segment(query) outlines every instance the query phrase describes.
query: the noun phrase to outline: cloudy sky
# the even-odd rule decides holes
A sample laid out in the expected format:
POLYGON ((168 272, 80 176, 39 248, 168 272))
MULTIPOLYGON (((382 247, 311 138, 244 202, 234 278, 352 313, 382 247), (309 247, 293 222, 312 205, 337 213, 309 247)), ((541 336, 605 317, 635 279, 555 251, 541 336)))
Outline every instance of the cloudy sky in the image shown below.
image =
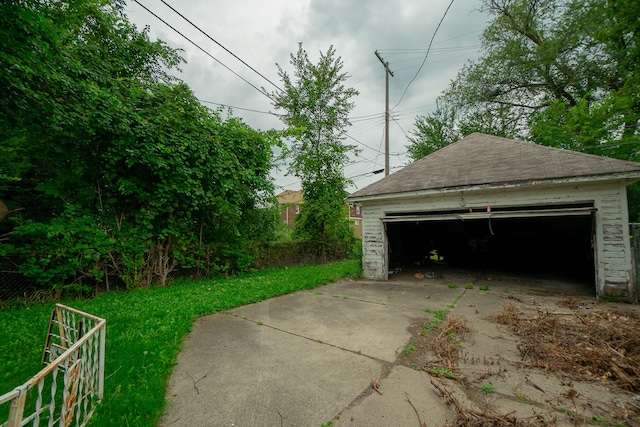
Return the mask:
MULTIPOLYGON (((182 49, 187 62, 176 75, 188 84, 204 104, 214 108, 220 105, 228 106, 251 127, 262 130, 283 128, 269 98, 256 89, 264 87, 270 92, 277 90, 271 83, 282 86, 277 73, 276 62, 291 74, 290 54, 296 52, 300 41, 313 63, 317 63, 320 51, 324 52, 333 45, 349 77, 346 84, 360 92, 350 117, 352 124, 346 142, 356 144, 361 151, 345 169, 345 175, 356 183, 349 191, 361 188, 385 176, 370 172, 384 168, 385 71, 375 51, 387 62, 394 76, 390 78, 390 173, 409 163, 406 147, 417 115, 427 115, 434 110, 437 97, 464 64, 478 56, 479 37, 487 22, 487 16, 480 12, 480 0, 347 0, 164 0, 168 4, 208 35, 202 33, 159 0, 127 0, 126 13, 138 27, 150 26, 150 37, 163 40, 173 47, 182 49), (425 62, 427 48, 441 19, 450 5, 449 9, 436 34, 425 62), (167 25, 172 26, 199 46, 200 50, 167 25), (231 52, 260 74, 254 72, 226 50, 231 52), (140 3, 163 20, 166 24, 143 8, 140 3)), ((282 170, 272 173, 278 191, 300 189, 299 181, 282 170)))

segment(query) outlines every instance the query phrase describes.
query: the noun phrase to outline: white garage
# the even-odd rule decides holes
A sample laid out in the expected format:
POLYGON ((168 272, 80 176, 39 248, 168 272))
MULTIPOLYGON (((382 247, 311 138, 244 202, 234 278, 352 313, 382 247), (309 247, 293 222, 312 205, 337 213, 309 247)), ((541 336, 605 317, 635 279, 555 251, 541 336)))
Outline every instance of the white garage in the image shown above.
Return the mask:
POLYGON ((368 279, 387 280, 389 272, 407 265, 418 265, 425 262, 435 253, 454 265, 514 269, 525 272, 559 268, 587 278, 595 285, 595 295, 614 295, 621 299, 636 301, 637 296, 631 250, 626 187, 640 179, 640 163, 631 162, 542 146, 478 133, 474 133, 350 195, 347 200, 362 205, 363 221, 363 274, 368 279))

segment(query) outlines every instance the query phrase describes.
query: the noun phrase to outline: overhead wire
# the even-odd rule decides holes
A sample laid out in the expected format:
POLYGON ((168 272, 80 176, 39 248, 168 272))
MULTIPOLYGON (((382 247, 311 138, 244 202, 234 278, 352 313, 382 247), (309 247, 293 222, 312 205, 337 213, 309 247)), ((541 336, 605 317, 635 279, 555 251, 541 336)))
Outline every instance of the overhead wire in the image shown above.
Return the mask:
MULTIPOLYGON (((263 89, 259 88, 218 59, 198 44, 147 7, 138 0, 134 0, 134 2, 205 54, 249 85, 268 98, 273 100, 272 96, 263 89)), ((274 83, 220 43, 165 1, 161 0, 162 3, 212 41, 277 89, 281 91, 283 90, 274 83)), ((350 163, 351 165, 362 162, 376 166, 381 155, 382 151, 371 146, 348 134, 344 135, 362 146, 376 153, 375 161, 357 153, 357 161, 350 163)), ((278 116, 278 114, 268 111, 262 111, 248 108, 233 106, 206 100, 200 100, 200 102, 226 107, 234 109, 278 116)), ((369 122, 381 119, 383 117, 383 113, 361 116, 356 116, 350 119, 356 122, 369 122)), ((299 184, 300 180, 278 187, 283 188, 292 186, 299 184)), ((393 156, 399 156, 403 153, 394 153, 393 156)))
POLYGON ((438 24, 433 34, 429 44, 422 63, 414 76, 408 84, 398 102, 392 107, 392 111, 400 104, 408 90, 410 86, 417 77, 421 71, 426 61, 430 51, 432 45, 436 35, 440 27, 452 5, 455 0, 451 0, 443 15, 438 24))
POLYGON ((226 104, 219 103, 211 101, 199 99, 199 102, 204 103, 216 105, 223 107, 230 108, 235 110, 239 110, 252 112, 276 116, 282 116, 277 114, 270 111, 262 111, 243 107, 239 107, 226 104))
POLYGON ((137 0, 132 0, 156 18, 162 22, 186 40, 204 53, 218 63, 228 70, 262 94, 270 99, 272 99, 270 95, 266 92, 262 90, 250 82, 226 65, 216 58, 211 54, 203 48, 193 41, 170 24, 137 0))
POLYGON ((203 30, 165 1, 165 0, 161 0, 161 2, 179 16, 186 21, 209 39, 215 43, 242 63, 255 73, 268 82, 281 92, 285 92, 281 88, 266 77, 247 63, 234 53, 224 46, 203 30))

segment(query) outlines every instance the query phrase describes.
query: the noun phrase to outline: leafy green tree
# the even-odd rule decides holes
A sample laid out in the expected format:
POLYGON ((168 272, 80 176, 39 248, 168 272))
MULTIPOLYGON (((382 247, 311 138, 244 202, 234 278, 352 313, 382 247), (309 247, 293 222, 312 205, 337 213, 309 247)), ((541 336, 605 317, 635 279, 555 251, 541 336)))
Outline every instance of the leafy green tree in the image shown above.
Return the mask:
POLYGON ((444 100, 440 100, 435 111, 425 116, 418 116, 414 124, 415 129, 407 147, 410 158, 414 161, 426 156, 475 132, 485 133, 505 137, 513 137, 515 132, 512 118, 504 107, 493 113, 481 110, 464 113, 454 106, 450 105, 444 100))
POLYGON ((248 267, 251 260, 248 242, 265 238, 274 228, 264 208, 274 195, 269 173, 273 162, 272 145, 279 142, 277 133, 254 131, 240 120, 203 107, 189 88, 167 72, 182 62, 178 52, 159 41, 150 41, 146 29, 140 32, 125 18, 123 1, 81 0, 50 2, 25 0, 0 3, 0 84, 4 95, 0 100, 0 153, 12 162, 0 165, 0 198, 16 213, 0 224, 0 235, 8 236, 0 247, 0 255, 13 255, 23 273, 38 282, 80 288, 117 273, 129 286, 163 283, 177 266, 229 271, 248 267), (259 220, 266 233, 262 236, 253 224, 259 220))
POLYGON ((354 105, 351 99, 359 93, 355 89, 346 87, 347 74, 342 72, 343 64, 331 45, 325 54, 321 52, 318 64, 313 64, 300 43, 296 54, 290 54, 290 62, 294 69, 293 78, 277 64, 279 75, 284 84, 284 91, 273 93, 274 107, 285 111, 281 119, 291 129, 294 136, 291 146, 284 154, 290 158, 289 172, 301 180, 304 199, 304 206, 296 220, 295 236, 301 239, 313 240, 320 243, 323 257, 325 256, 327 241, 338 241, 350 246, 353 234, 350 230, 344 203, 347 181, 344 175, 344 167, 348 159, 348 154, 355 151, 355 147, 344 143, 346 130, 349 125, 348 115, 354 105))
POLYGON ((640 24, 637 19, 638 1, 613 2, 602 0, 484 0, 484 10, 494 17, 483 33, 481 58, 465 67, 444 94, 449 102, 468 111, 492 112, 507 107, 519 134, 542 144, 562 146, 587 152, 604 153, 620 158, 633 159, 639 154, 635 150, 623 148, 638 140, 638 121, 640 117, 640 80, 636 72, 640 64, 640 24))
MULTIPOLYGON (((483 0, 483 10, 493 18, 481 37, 482 48, 480 58, 467 64, 440 97, 440 101, 454 110, 453 118, 436 112, 426 120, 416 121, 416 140, 428 140, 434 136, 421 130, 421 126, 437 131, 439 126, 446 126, 466 135, 465 124, 484 118, 492 133, 503 136, 524 138, 537 143, 628 160, 640 160, 638 145, 640 141, 640 77, 637 71, 640 67, 640 21, 638 17, 639 0, 622 1, 588 0, 483 0)), ((631 188, 630 195, 632 219, 640 216, 640 190, 631 188)), ((425 146, 437 147, 447 142, 441 138, 425 146)))

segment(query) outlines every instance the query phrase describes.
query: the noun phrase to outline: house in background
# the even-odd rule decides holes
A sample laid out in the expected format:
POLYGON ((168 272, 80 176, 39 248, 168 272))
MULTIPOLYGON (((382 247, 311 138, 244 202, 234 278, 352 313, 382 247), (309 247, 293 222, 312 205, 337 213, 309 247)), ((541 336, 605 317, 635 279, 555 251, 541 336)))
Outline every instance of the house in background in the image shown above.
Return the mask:
MULTIPOLYGON (((303 203, 303 195, 302 191, 286 190, 276 196, 280 207, 280 214, 281 222, 286 225, 289 230, 293 230, 295 227, 295 219, 299 213, 303 203)), ((349 219, 356 238, 362 238, 362 217, 361 208, 359 204, 350 203, 347 205, 348 209, 348 217, 349 219)))
POLYGON ((280 212, 281 222, 287 225, 289 230, 293 230, 295 227, 295 217, 299 214, 301 206, 303 202, 303 195, 301 191, 285 190, 276 196, 280 207, 280 212))
POLYGON ((362 212, 360 204, 354 203, 348 203, 348 215, 354 234, 356 238, 361 239, 362 237, 362 212))

